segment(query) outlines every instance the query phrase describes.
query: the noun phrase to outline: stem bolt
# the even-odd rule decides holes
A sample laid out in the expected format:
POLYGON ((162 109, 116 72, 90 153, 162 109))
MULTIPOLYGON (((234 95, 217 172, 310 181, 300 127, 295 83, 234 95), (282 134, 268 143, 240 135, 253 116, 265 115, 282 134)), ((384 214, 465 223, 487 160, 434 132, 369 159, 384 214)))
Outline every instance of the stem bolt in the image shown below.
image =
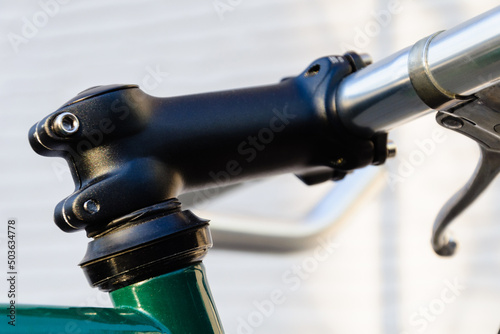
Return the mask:
POLYGON ((56 117, 53 123, 53 130, 59 135, 65 137, 69 136, 77 132, 79 128, 80 124, 78 118, 74 114, 67 112, 63 112, 56 117))
POLYGON ((98 202, 92 199, 88 199, 83 205, 84 210, 89 213, 92 214, 99 212, 100 208, 100 206, 98 202))
POLYGON ((387 143, 387 158, 392 158, 396 156, 397 152, 397 147, 395 143, 391 140, 390 139, 387 143))
POLYGON ((369 54, 365 53, 363 53, 358 56, 360 56, 362 60, 365 65, 366 66, 371 65, 373 63, 373 59, 372 58, 369 54))
POLYGON ((330 162, 332 167, 337 168, 339 168, 346 164, 344 163, 346 162, 344 158, 340 157, 335 160, 333 160, 330 162))

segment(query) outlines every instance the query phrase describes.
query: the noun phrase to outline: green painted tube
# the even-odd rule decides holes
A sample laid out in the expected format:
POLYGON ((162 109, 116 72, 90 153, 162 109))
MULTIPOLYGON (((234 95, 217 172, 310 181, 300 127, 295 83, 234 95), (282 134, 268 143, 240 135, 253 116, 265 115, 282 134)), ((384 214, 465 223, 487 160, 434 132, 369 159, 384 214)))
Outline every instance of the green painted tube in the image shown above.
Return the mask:
POLYGON ((10 309, 10 305, 6 304, 0 304, 0 333, 5 334, 33 333, 56 334, 119 333, 123 334, 142 333, 152 334, 153 333, 169 333, 171 332, 155 320, 138 310, 130 309, 97 308, 87 307, 82 308, 78 307, 49 307, 27 306, 16 306, 15 313, 10 309))
POLYGON ((224 332, 207 282, 203 264, 199 263, 182 269, 169 273, 113 291, 110 295, 116 308, 123 310, 130 308, 144 312, 161 323, 174 334, 184 334, 188 333, 199 334, 211 333, 218 334, 224 332))
POLYGON ((222 334, 223 329, 207 282, 203 264, 199 263, 163 275, 116 290, 110 294, 116 308, 70 307, 47 307, 16 305, 14 311, 9 304, 0 304, 0 333, 4 334, 17 333, 74 334, 97 333, 115 333, 130 334, 134 333, 149 334, 155 333, 180 334, 190 333, 201 334, 222 334))

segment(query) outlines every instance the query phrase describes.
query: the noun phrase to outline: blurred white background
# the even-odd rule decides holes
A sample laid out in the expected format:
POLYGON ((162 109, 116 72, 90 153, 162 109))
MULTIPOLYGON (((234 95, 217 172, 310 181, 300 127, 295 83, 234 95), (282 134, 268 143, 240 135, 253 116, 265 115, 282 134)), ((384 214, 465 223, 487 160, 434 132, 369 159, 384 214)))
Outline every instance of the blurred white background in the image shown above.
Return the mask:
MULTIPOLYGON (((4 272, 6 223, 9 216, 18 219, 19 279, 19 303, 88 306, 111 306, 108 296, 90 288, 77 265, 85 252, 87 241, 84 233, 64 234, 51 222, 54 206, 73 191, 73 183, 63 161, 38 156, 28 147, 27 132, 30 127, 83 89, 100 84, 137 83, 142 89, 155 96, 171 96, 275 83, 284 77, 297 74, 316 58, 345 52, 347 48, 370 53, 376 61, 436 31, 450 28, 497 5, 498 0, 420 0, 284 1, 210 0, 183 2, 163 1, 66 1, 15 2, 2 0, 0 4, 1 39, 0 44, 0 266, 4 272), (384 11, 392 14, 384 21, 379 14, 384 11)), ((475 143, 440 129, 430 115, 394 131, 391 135, 398 145, 400 155, 386 164, 386 175, 402 177, 395 183, 382 179, 381 186, 358 203, 357 210, 344 218, 342 226, 325 239, 337 243, 336 250, 300 279, 290 273, 294 266, 303 266, 314 253, 314 249, 288 254, 253 253, 213 248, 205 261, 213 293, 227 333, 470 333, 496 333, 500 325, 500 241, 499 208, 500 184, 495 183, 452 227, 461 247, 454 258, 439 258, 433 253, 429 243, 432 223, 441 206, 471 175, 478 157, 475 143), (284 292, 284 301, 255 323, 256 305, 269 298, 276 288, 284 292), (409 163, 410 154, 422 149, 419 143, 432 139, 436 130, 441 139, 418 165, 409 163), (254 324, 244 332, 241 325, 250 321, 254 324)), ((297 193, 296 202, 320 189, 296 185, 304 191, 297 193)), ((6 281, 0 278, 0 303, 6 303, 6 281)), ((269 189, 279 199, 280 189, 269 189)), ((300 182, 290 177, 287 182, 300 182)))

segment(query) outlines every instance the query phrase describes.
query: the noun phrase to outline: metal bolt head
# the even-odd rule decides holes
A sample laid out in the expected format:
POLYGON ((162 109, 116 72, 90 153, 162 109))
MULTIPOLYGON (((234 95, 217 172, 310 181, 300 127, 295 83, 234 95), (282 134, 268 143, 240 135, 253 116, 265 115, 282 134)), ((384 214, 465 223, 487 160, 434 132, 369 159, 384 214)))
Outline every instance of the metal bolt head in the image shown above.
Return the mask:
POLYGON ((442 121, 441 120, 443 126, 450 129, 458 129, 462 128, 464 124, 462 120, 461 119, 450 116, 443 118, 442 121))
POLYGON ((337 168, 342 167, 346 162, 344 158, 341 157, 330 161, 332 167, 337 168))
POLYGON ((83 205, 84 210, 89 213, 92 214, 99 212, 100 208, 100 206, 98 202, 92 199, 88 199, 83 205))
POLYGON ((362 60, 365 65, 366 66, 367 66, 373 63, 373 59, 372 58, 369 54, 365 53, 362 53, 358 56, 360 56, 362 60))
POLYGON ((74 114, 67 112, 63 112, 57 116, 54 120, 53 125, 53 130, 59 135, 64 137, 69 136, 77 132, 79 128, 80 124, 78 118, 74 114))
POLYGON ((391 140, 390 139, 387 143, 387 158, 392 158, 396 156, 397 152, 397 148, 395 143, 391 140))

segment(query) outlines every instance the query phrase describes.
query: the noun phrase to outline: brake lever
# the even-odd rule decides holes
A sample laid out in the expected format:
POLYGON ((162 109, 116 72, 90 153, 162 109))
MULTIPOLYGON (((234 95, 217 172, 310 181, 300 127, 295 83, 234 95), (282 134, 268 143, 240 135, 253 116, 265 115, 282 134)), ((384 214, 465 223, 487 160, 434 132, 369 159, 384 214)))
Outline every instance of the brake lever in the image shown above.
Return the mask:
POLYGON ((443 207, 436 218, 433 228, 432 239, 432 247, 437 254, 443 256, 450 256, 454 254, 457 244, 446 231, 448 225, 480 195, 500 172, 500 83, 476 93, 476 99, 466 102, 446 111, 439 111, 436 116, 437 122, 444 127, 465 135, 477 142, 480 147, 480 158, 477 166, 471 178, 443 207))

